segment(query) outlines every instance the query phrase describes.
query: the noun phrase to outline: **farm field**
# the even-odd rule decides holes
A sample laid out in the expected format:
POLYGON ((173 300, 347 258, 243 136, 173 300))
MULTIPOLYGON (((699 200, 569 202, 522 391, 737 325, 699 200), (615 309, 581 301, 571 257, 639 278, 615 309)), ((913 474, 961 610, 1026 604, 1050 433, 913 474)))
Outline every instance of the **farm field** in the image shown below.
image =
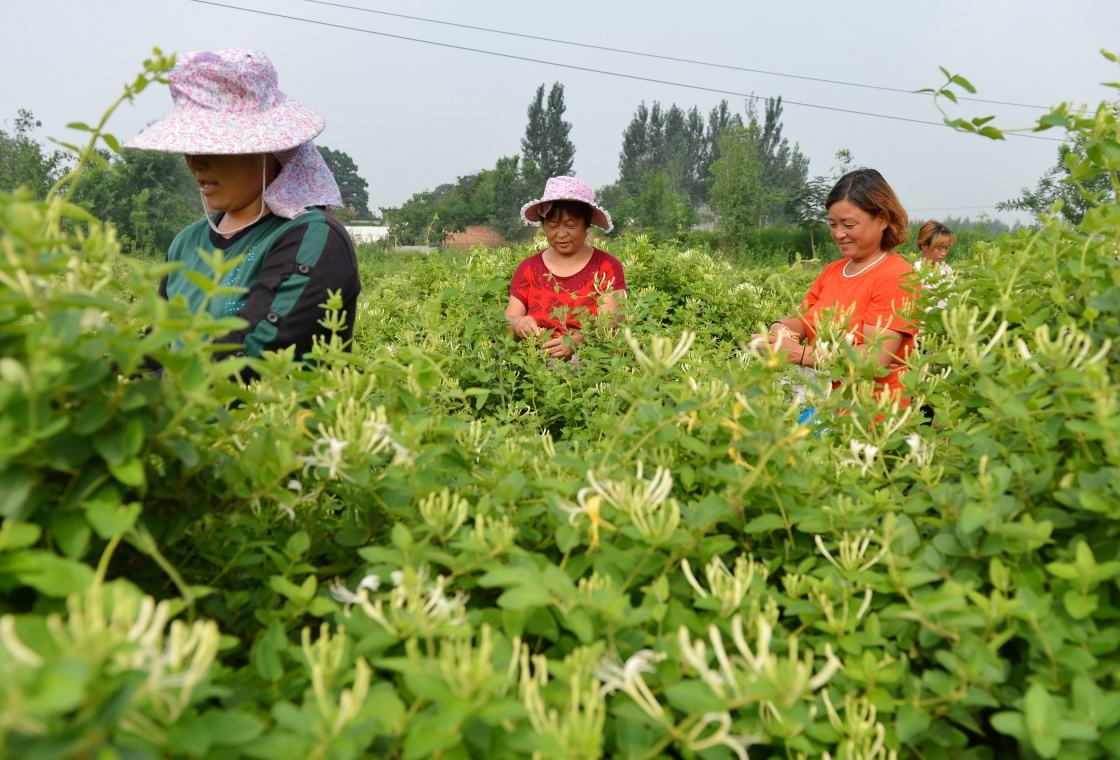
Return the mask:
MULTIPOLYGON (((356 320, 353 350, 325 340, 305 366, 283 352, 251 364, 260 378, 247 386, 231 375, 251 360, 209 361, 210 338, 231 325, 155 295, 163 265, 122 253, 114 232, 56 194, 45 201, 0 192, 0 747, 4 756, 113 758, 591 757, 1087 758, 1120 756, 1120 373, 1120 205, 1100 202, 1075 226, 1057 217, 961 254, 956 282, 924 295, 947 305, 924 313, 921 342, 905 380, 913 401, 907 408, 872 395, 872 369, 836 334, 822 375, 811 378, 746 345, 751 333, 795 309, 818 265, 739 267, 704 251, 627 236, 604 243, 624 264, 630 289, 621 321, 594 324, 576 365, 552 366, 531 342, 513 343, 501 315, 512 270, 531 247, 422 255, 359 250, 364 290, 355 316, 324 310, 327 324, 356 320), (165 367, 160 377, 144 370, 149 356, 165 367)), ((235 265, 215 257, 210 292, 235 265)))

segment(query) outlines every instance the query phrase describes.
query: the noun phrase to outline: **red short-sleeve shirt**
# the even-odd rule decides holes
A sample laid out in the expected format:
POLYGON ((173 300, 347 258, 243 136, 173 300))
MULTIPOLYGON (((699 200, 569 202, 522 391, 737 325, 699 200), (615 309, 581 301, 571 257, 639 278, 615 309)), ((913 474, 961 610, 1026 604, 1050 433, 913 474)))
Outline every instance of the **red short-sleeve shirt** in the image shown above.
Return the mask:
POLYGON ((627 289, 622 266, 618 259, 606 252, 595 248, 587 264, 577 273, 564 277, 553 274, 544 263, 543 252, 531 256, 520 263, 511 280, 510 294, 526 305, 527 315, 533 317, 540 326, 553 328, 557 333, 580 329, 583 313, 597 314, 602 297, 608 293, 627 289))
POLYGON ((854 277, 845 277, 843 273, 847 258, 828 264, 810 287, 801 305, 801 317, 810 346, 815 342, 818 322, 822 312, 828 309, 850 311, 847 328, 856 345, 864 344, 863 325, 867 323, 896 331, 903 337, 895 359, 888 367, 888 374, 876 380, 894 390, 901 389, 900 376, 904 368, 902 362, 912 349, 918 326, 912 312, 914 285, 911 280, 912 265, 898 253, 891 253, 870 269, 854 277))

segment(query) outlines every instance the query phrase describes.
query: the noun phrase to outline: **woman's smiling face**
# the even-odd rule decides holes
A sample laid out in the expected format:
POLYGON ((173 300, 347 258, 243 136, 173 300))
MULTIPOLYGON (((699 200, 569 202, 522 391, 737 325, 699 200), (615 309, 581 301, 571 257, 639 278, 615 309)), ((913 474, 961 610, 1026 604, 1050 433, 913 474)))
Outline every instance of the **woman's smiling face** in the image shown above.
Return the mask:
POLYGON ((828 220, 832 238, 843 256, 858 260, 880 253, 884 233, 888 225, 886 218, 873 216, 847 200, 840 200, 828 208, 828 220))
POLYGON ((588 233, 588 226, 583 219, 571 214, 565 210, 543 220, 542 225, 550 246, 555 252, 561 255, 574 255, 583 249, 588 233))

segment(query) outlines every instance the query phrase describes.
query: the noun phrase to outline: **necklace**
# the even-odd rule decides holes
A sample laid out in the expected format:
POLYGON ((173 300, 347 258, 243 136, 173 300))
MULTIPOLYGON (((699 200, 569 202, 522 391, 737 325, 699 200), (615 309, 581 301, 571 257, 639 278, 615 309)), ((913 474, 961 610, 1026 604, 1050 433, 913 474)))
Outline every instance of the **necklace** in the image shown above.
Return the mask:
POLYGON ((852 263, 850 258, 845 264, 842 271, 842 276, 846 278, 853 278, 862 274, 877 265, 882 259, 886 257, 887 252, 882 252, 872 263, 859 270, 859 271, 853 274, 848 274, 848 264, 852 263))

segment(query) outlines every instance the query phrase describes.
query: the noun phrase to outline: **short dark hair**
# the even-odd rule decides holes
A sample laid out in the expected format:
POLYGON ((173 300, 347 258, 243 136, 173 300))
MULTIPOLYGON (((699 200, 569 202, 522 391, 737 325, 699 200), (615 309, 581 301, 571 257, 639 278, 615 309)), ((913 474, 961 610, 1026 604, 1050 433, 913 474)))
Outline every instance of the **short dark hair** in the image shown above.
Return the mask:
POLYGON ((872 216, 885 218, 888 226, 884 231, 881 246, 882 250, 890 250, 905 242, 909 234, 909 221, 908 216, 893 190, 880 173, 876 169, 862 168, 848 173, 841 177, 829 193, 825 203, 826 210, 842 200, 846 200, 872 216))
POLYGON ((590 227, 593 214, 593 210, 591 206, 585 202, 573 200, 559 200, 553 202, 548 210, 547 214, 542 215, 542 221, 555 219, 565 214, 577 219, 581 219, 584 223, 585 227, 590 227))

